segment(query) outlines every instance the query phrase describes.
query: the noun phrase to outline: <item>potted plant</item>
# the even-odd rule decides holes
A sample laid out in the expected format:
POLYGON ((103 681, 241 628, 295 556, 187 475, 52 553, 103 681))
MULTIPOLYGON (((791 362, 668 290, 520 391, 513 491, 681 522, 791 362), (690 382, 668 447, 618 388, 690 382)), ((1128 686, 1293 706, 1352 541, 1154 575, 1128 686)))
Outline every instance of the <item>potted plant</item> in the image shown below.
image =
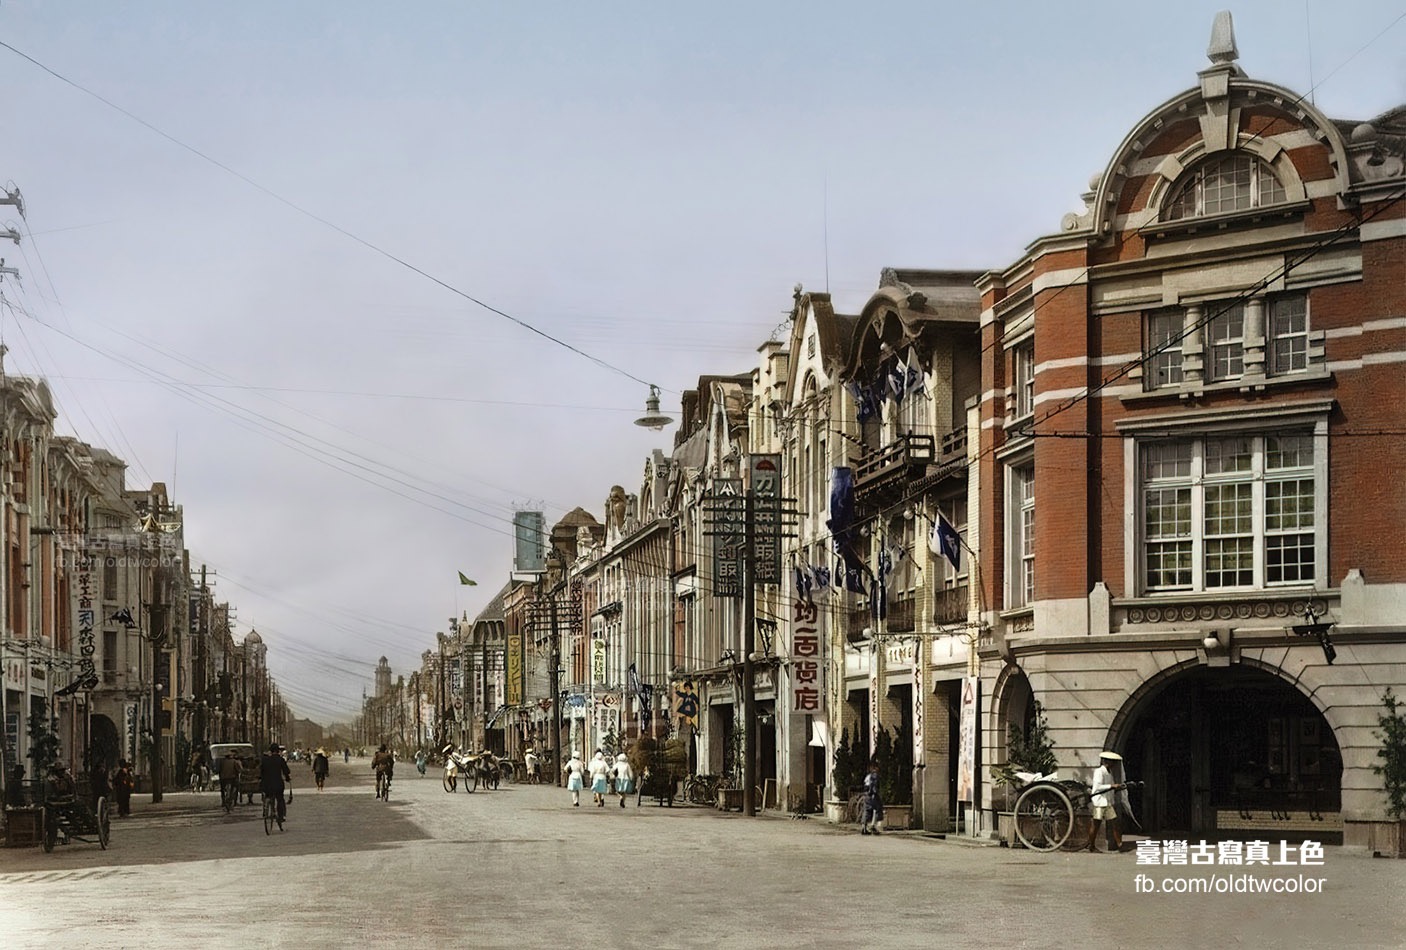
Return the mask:
POLYGON ((855 789, 861 786, 866 768, 866 761, 862 747, 856 747, 856 740, 852 740, 850 730, 846 727, 842 732, 840 741, 835 750, 830 787, 830 799, 826 804, 826 817, 836 823, 849 820, 848 814, 851 796, 855 789))
POLYGON ((1384 713, 1378 715, 1380 730, 1374 734, 1383 742, 1377 753, 1380 764, 1372 766, 1373 772, 1382 778, 1387 804, 1387 814, 1391 821, 1382 825, 1380 835, 1374 834, 1369 846, 1373 852, 1398 857, 1406 857, 1406 710, 1389 687, 1383 695, 1384 713))
POLYGON ((1057 770, 1057 760, 1053 752, 1054 743, 1048 732, 1048 724, 1041 703, 1034 701, 1032 715, 1026 728, 1009 724, 1007 735, 1007 759, 1005 763, 992 765, 990 770, 997 797, 998 836, 1009 843, 1013 843, 1014 837, 1013 811, 1020 783, 1016 776, 1017 772, 1048 774, 1057 770))
POLYGON ((910 745, 902 740, 902 735, 895 726, 892 737, 886 729, 881 729, 876 744, 876 756, 879 766, 879 790, 885 813, 885 825, 891 829, 902 830, 910 828, 912 805, 912 758, 910 745))

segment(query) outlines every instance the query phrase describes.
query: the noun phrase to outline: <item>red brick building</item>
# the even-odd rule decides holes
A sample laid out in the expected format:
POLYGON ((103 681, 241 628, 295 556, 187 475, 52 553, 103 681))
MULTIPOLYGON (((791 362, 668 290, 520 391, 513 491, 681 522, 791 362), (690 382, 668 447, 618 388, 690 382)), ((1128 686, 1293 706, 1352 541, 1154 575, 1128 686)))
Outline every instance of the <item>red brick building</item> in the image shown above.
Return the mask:
POLYGON ((1406 499, 1399 473, 1406 468, 1406 106, 1369 121, 1329 119, 1294 91, 1247 76, 1239 66, 1228 15, 1221 16, 1196 85, 1152 110, 1129 131, 1085 196, 1086 208, 1004 270, 983 276, 981 442, 974 470, 982 516, 980 580, 993 642, 982 658, 986 763, 1004 762, 1007 725, 1025 725, 1037 700, 1047 713, 1063 775, 1087 778, 1102 748, 1122 752, 1130 776, 1148 782, 1136 805, 1146 826, 1165 836, 1299 836, 1366 845, 1385 812, 1374 733, 1385 687, 1406 695, 1406 564, 1401 557, 1406 499), (1331 646, 1293 632, 1309 612, 1326 625, 1331 646))

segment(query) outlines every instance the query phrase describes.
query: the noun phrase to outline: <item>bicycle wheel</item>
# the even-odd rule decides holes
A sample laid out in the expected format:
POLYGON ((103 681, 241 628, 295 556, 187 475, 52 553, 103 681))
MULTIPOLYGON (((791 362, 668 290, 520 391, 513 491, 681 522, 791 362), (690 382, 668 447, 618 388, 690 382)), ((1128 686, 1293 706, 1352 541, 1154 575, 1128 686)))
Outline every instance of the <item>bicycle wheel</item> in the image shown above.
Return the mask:
POLYGON ((387 776, 382 791, 382 800, 389 802, 389 794, 392 782, 390 776, 387 776))
POLYGON ((263 822, 266 835, 270 835, 276 819, 276 807, 273 799, 266 794, 263 798, 263 822))
POLYGON ((110 815, 108 803, 105 797, 100 797, 97 803, 96 815, 97 819, 97 831, 99 843, 102 850, 106 850, 109 844, 110 836, 110 815))
POLYGON ((1022 843, 1031 850, 1050 852, 1059 849, 1068 839, 1072 829, 1072 804, 1064 791, 1053 785, 1037 785, 1023 792, 1017 802, 1014 816, 1016 833, 1022 843))

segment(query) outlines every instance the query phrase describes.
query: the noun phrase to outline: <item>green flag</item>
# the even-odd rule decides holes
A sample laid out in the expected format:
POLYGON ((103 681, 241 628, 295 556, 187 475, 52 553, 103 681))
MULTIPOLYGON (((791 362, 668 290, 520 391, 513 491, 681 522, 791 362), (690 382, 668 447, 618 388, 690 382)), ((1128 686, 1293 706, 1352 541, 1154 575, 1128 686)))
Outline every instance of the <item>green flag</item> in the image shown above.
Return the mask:
POLYGON ((461 585, 476 586, 476 581, 469 578, 461 571, 458 574, 461 585))

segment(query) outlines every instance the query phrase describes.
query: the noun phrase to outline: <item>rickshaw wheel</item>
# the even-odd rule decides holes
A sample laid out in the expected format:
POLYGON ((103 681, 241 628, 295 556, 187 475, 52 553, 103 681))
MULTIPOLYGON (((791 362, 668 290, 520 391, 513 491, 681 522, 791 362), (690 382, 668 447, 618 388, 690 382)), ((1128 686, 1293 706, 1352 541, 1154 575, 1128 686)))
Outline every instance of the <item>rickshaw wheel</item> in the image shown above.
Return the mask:
POLYGON ((105 796, 98 799, 96 812, 98 841, 102 850, 106 850, 109 844, 110 836, 110 813, 108 804, 105 796))
POLYGON ((1031 850, 1046 852, 1058 850, 1067 841, 1072 829, 1073 806, 1065 792, 1054 785, 1038 785, 1024 791, 1017 801, 1014 818, 1016 833, 1022 843, 1031 850))
POLYGON ((41 813, 41 823, 42 827, 41 840, 43 850, 47 853, 51 853, 57 843, 58 831, 58 824, 57 817, 51 808, 45 807, 41 813))
POLYGON ((457 780, 455 776, 446 771, 443 776, 442 783, 445 791, 451 793, 456 791, 457 785, 457 780))

